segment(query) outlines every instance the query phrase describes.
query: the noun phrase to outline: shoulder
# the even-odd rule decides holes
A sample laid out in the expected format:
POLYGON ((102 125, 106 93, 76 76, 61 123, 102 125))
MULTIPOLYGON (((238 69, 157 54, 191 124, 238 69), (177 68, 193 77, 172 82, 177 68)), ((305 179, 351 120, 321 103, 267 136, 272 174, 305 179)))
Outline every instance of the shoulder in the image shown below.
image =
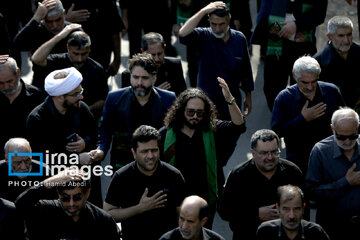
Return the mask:
POLYGON ((235 166, 231 171, 230 174, 234 176, 241 176, 247 173, 252 169, 254 169, 255 165, 253 159, 249 159, 251 160, 248 160, 235 166))
POLYGON ((179 228, 175 228, 175 229, 169 231, 162 235, 159 240, 178 240, 182 239, 181 236, 181 234, 179 228))
POLYGON ((129 86, 127 87, 118 89, 110 91, 108 94, 107 101, 121 101, 123 97, 125 97, 130 96, 131 92, 131 87, 129 86))
POLYGON ((327 90, 333 90, 338 91, 338 87, 334 84, 329 82, 318 81, 319 87, 324 89, 327 90))
POLYGON ((204 239, 215 240, 224 240, 224 238, 219 234, 209 229, 205 228, 203 228, 204 234, 205 235, 206 233, 207 237, 206 239, 204 236, 204 239))
POLYGON ((314 150, 317 151, 315 150, 323 151, 332 149, 334 145, 334 139, 333 135, 330 136, 318 142, 314 145, 314 150))
POLYGON ((44 94, 38 87, 25 83, 24 84, 25 88, 28 96, 35 97, 39 97, 44 98, 44 94))
POLYGON ((155 87, 153 87, 155 95, 159 97, 162 100, 160 101, 165 101, 165 102, 169 103, 173 104, 172 103, 176 98, 176 97, 175 93, 171 91, 165 90, 155 87))
POLYGON ((259 229, 268 228, 278 228, 281 224, 281 220, 279 219, 274 219, 276 220, 272 220, 263 222, 259 225, 259 229))
POLYGON ((171 165, 165 162, 161 161, 159 161, 159 166, 163 172, 166 172, 167 174, 176 176, 181 175, 181 173, 178 169, 171 165))
POLYGON ((282 158, 280 158, 279 161, 280 169, 283 170, 293 170, 297 172, 301 172, 301 171, 297 165, 290 161, 282 158))
POLYGON ((181 66, 181 60, 179 58, 171 57, 166 56, 164 59, 165 64, 179 65, 180 64, 181 66))

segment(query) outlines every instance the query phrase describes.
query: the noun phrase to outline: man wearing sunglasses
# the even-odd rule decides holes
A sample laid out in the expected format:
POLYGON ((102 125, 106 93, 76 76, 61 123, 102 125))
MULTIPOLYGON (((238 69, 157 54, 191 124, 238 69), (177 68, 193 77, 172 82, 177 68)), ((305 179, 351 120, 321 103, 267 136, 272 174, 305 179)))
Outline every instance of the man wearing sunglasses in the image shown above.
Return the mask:
POLYGON ((307 189, 311 196, 317 203, 317 221, 327 232, 332 240, 347 239, 356 239, 360 225, 360 141, 358 132, 359 126, 359 115, 353 110, 349 108, 341 108, 332 114, 331 125, 333 135, 322 140, 315 145, 310 155, 308 171, 306 177, 306 183, 307 189))
POLYGON ((115 222, 111 216, 101 209, 90 203, 87 200, 90 194, 90 181, 82 179, 86 174, 77 170, 68 168, 58 174, 46 179, 38 185, 30 188, 20 195, 15 204, 19 212, 24 218, 29 239, 105 239, 116 240, 120 239, 119 230, 115 222), (53 193, 55 189, 58 194, 58 199, 54 200, 49 198, 49 194, 53 193))
POLYGON ((224 121, 216 119, 215 106, 207 96, 204 91, 196 88, 188 89, 181 93, 167 114, 164 121, 166 125, 159 131, 162 135, 164 150, 164 161, 168 162, 180 170, 184 177, 187 185, 188 194, 201 196, 208 202, 210 210, 209 217, 206 227, 211 228, 213 219, 216 209, 216 203, 218 195, 224 182, 223 168, 234 151, 238 139, 241 133, 245 132, 246 128, 242 114, 224 79, 219 78, 217 79, 219 86, 222 90, 224 101, 228 102, 228 107, 231 118, 231 121, 224 121))

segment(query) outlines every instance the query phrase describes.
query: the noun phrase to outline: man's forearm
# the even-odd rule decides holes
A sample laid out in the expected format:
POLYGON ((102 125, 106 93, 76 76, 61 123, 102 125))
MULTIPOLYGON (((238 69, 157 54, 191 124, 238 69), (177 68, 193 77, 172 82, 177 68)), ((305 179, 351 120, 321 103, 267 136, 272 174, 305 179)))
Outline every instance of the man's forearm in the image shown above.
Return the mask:
POLYGON ((184 37, 188 35, 193 32, 193 30, 197 27, 201 20, 207 13, 202 8, 200 11, 196 13, 196 14, 186 21, 184 25, 180 28, 179 32, 179 36, 184 37))
POLYGON ((55 46, 61 39, 58 35, 54 36, 54 37, 43 44, 35 51, 31 58, 32 62, 40 66, 41 66, 45 67, 47 64, 47 57, 55 46))

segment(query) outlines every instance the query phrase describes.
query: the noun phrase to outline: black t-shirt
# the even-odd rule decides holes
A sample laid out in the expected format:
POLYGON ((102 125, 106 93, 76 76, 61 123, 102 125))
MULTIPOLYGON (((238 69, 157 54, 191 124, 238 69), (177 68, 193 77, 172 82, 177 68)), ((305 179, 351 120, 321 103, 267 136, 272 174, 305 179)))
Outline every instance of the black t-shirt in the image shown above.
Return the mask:
POLYGON ((185 196, 184 180, 180 172, 175 168, 166 163, 160 161, 157 169, 152 176, 146 176, 139 171, 135 161, 121 168, 115 173, 111 182, 105 199, 106 203, 123 208, 127 208, 138 204, 146 188, 148 188, 148 197, 152 196, 161 190, 165 191, 167 195, 167 201, 164 208, 159 208, 152 210, 143 213, 125 220, 121 222, 123 238, 127 240, 131 239, 138 240, 138 239, 157 240, 164 233, 176 227, 178 221, 176 207, 179 207, 185 196))

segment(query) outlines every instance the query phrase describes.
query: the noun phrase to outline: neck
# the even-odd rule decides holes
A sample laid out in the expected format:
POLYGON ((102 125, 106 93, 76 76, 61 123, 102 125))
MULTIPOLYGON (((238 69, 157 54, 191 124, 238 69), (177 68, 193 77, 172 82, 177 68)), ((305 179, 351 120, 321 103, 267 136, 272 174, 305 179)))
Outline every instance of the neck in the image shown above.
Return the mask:
POLYGON ((344 52, 337 50, 336 51, 341 58, 345 60, 346 60, 348 55, 348 51, 346 52, 344 52))
POLYGON ((56 99, 58 97, 52 97, 53 102, 55 107, 58 111, 60 114, 65 115, 67 110, 68 109, 64 108, 62 102, 61 102, 56 99))
POLYGON ((285 232, 288 238, 292 240, 292 239, 296 239, 294 238, 298 235, 299 229, 293 230, 291 231, 285 228, 282 229, 285 231, 285 232))
POLYGON ((80 219, 80 216, 78 215, 74 215, 76 216, 72 216, 73 221, 76 222, 80 219))
POLYGON ((229 29, 226 33, 224 37, 222 38, 223 42, 227 42, 229 40, 230 36, 230 27, 229 29))
POLYGON ((347 157, 350 161, 355 151, 355 146, 354 148, 347 150, 343 149, 343 152, 346 157, 347 157))
POLYGON ((181 130, 183 133, 190 137, 192 137, 195 131, 195 129, 189 128, 185 123, 183 127, 181 130))
POLYGON ((143 96, 139 96, 135 94, 134 94, 137 100, 141 106, 144 106, 149 100, 151 92, 150 91, 147 95, 142 97, 143 96))
POLYGON ((5 96, 9 99, 10 103, 14 103, 12 102, 17 98, 20 93, 22 89, 23 83, 20 81, 19 85, 20 83, 19 87, 16 92, 12 94, 6 95, 5 96))

